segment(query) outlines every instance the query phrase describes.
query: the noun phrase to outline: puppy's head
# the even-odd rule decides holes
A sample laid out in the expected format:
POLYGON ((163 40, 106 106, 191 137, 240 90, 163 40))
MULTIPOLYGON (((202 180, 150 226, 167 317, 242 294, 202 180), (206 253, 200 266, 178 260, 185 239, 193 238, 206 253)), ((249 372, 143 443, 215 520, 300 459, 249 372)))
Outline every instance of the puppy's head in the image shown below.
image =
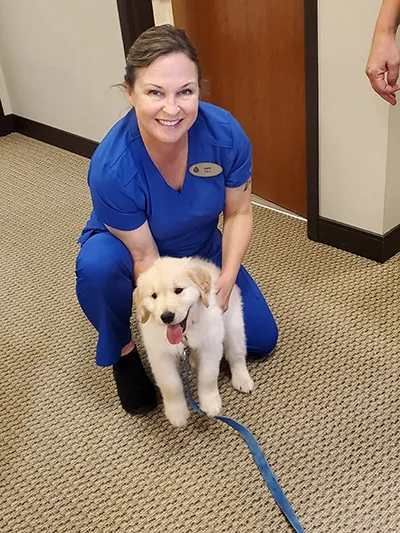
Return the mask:
POLYGON ((171 344, 178 344, 181 340, 186 327, 186 323, 191 307, 200 300, 208 308, 208 295, 211 289, 212 280, 208 271, 200 262, 190 258, 184 258, 180 259, 167 257, 163 257, 156 260, 150 268, 138 277, 137 284, 134 294, 135 303, 140 321, 144 324, 152 317, 158 323, 166 327, 167 337, 171 344))

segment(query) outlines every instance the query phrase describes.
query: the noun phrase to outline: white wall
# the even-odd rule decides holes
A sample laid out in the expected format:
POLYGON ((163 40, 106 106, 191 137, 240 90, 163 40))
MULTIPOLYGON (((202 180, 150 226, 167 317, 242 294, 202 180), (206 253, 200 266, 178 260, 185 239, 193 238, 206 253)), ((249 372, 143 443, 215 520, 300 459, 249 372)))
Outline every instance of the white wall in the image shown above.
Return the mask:
POLYGON ((173 14, 171 0, 152 0, 154 18, 156 26, 164 24, 173 24, 173 14))
MULTIPOLYGON (((388 144, 387 173, 386 180, 384 219, 384 232, 387 232, 400 223, 400 105, 399 103, 394 107, 390 107, 389 111, 388 144)), ((397 37, 398 44, 400 47, 400 30, 397 37)))
POLYGON ((320 119, 320 216, 382 235, 387 231, 400 223, 400 195, 399 162, 400 120, 399 109, 393 109, 373 92, 364 73, 374 26, 381 2, 377 0, 351 0, 335 0, 319 0, 319 63, 320 119))
POLYGON ((389 112, 388 143, 388 152, 387 165, 386 184, 384 204, 384 211, 383 232, 385 233, 396 226, 400 223, 400 103, 391 108, 389 112))
MULTIPOLYGON (((111 85, 122 82, 124 74, 124 54, 117 9, 116 0, 33 0, 0 0, 0 59, 13 113, 94 140, 99 141, 128 108, 122 93, 111 85)), ((2 101, 4 96, 0 81, 2 101)))

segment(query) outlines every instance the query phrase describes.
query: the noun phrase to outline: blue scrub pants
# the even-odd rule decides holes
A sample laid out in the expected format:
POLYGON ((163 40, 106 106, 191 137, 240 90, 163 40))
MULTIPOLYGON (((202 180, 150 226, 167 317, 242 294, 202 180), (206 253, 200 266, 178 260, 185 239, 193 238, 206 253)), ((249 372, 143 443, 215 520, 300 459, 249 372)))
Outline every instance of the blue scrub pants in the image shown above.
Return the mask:
MULTIPOLYGON (((122 242, 108 232, 101 232, 91 236, 82 246, 76 261, 76 288, 78 300, 85 314, 98 333, 98 339, 96 351, 96 363, 100 366, 109 366, 115 364, 120 358, 121 350, 131 339, 130 321, 132 310, 132 299, 134 286, 133 273, 133 261, 129 251, 122 242)), ((274 318, 262 294, 254 281, 242 265, 238 275, 237 282, 242 292, 244 316, 248 353, 260 357, 267 356, 272 350, 277 342, 278 332, 274 318)), ((221 254, 208 258, 220 266, 221 254)))

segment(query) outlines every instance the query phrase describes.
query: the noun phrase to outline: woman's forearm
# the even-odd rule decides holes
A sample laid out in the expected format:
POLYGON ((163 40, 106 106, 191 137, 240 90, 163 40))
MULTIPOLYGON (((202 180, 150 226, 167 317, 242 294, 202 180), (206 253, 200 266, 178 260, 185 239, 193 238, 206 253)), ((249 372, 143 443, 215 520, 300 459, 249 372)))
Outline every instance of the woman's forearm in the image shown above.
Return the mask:
POLYGON ((124 231, 106 226, 108 230, 126 246, 132 256, 134 268, 134 279, 136 280, 139 275, 150 267, 159 256, 159 252, 148 225, 147 221, 137 229, 128 231, 124 231))
POLYGON ((236 281, 237 275, 251 239, 253 223, 252 209, 250 204, 249 209, 245 212, 232 215, 224 221, 222 244, 222 275, 227 278, 232 280, 232 284, 236 281))

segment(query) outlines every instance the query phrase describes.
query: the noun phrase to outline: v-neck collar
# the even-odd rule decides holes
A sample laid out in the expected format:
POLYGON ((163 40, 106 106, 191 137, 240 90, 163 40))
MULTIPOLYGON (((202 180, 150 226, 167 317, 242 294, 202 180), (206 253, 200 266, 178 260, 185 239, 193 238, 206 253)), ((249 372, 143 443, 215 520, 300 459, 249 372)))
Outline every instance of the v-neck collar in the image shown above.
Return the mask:
POLYGON ((192 127, 188 130, 188 151, 184 182, 183 183, 182 187, 179 191, 175 189, 166 181, 161 173, 151 158, 148 152, 141 136, 139 130, 138 126, 136 126, 139 134, 136 138, 138 140, 143 156, 144 163, 147 168, 151 173, 151 175, 155 175, 157 179, 162 181, 167 190, 171 191, 177 195, 182 196, 188 187, 188 183, 190 179, 190 174, 189 169, 192 164, 192 155, 193 145, 191 137, 191 133, 192 127))

